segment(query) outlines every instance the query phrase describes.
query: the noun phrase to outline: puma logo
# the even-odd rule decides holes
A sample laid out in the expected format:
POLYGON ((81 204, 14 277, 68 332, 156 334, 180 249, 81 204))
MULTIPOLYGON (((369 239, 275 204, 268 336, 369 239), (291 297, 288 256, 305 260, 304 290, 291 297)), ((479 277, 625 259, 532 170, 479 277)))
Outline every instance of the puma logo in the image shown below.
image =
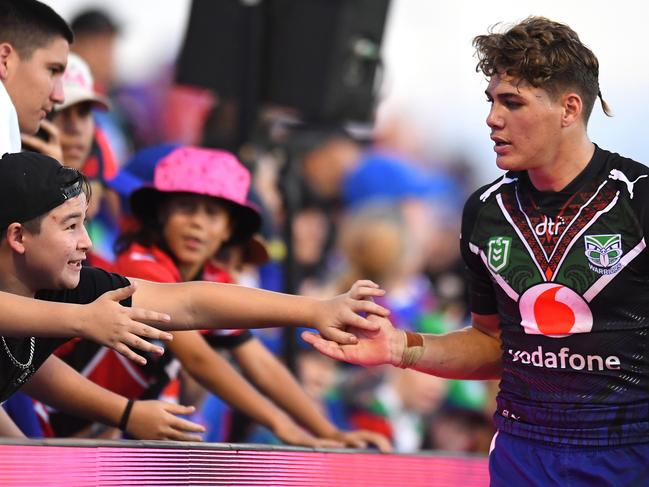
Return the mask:
POLYGON ((614 180, 618 180, 624 182, 626 185, 631 199, 633 199, 634 193, 633 191, 635 183, 639 180, 648 176, 649 175, 642 175, 637 178, 633 181, 630 181, 625 174, 620 171, 616 169, 610 171, 609 177, 614 180))

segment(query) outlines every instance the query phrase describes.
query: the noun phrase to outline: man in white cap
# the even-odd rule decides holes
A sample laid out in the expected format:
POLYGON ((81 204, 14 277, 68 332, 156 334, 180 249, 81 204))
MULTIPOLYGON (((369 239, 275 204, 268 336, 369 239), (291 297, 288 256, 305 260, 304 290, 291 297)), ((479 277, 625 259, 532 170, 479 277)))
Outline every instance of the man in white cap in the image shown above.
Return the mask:
POLYGON ((102 96, 96 93, 93 87, 94 83, 92 75, 86 62, 76 54, 70 53, 68 57, 68 63, 62 79, 65 102, 55 105, 52 120, 53 124, 58 130, 58 135, 62 151, 64 165, 81 170, 90 154, 95 133, 95 124, 92 113, 93 108, 104 110, 109 108, 108 101, 102 96))

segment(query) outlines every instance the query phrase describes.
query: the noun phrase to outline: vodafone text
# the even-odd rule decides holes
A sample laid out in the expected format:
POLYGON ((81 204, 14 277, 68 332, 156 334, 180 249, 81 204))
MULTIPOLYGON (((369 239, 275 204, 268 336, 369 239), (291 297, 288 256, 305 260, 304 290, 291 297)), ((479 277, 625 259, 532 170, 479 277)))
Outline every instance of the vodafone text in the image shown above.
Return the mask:
POLYGON ((532 352, 508 349, 508 353, 513 357, 513 362, 519 362, 523 364, 554 369, 566 369, 596 371, 611 370, 620 370, 620 358, 612 355, 607 357, 603 357, 599 355, 582 355, 578 353, 571 353, 569 347, 562 347, 558 353, 543 350, 542 346, 538 346, 536 350, 532 352))

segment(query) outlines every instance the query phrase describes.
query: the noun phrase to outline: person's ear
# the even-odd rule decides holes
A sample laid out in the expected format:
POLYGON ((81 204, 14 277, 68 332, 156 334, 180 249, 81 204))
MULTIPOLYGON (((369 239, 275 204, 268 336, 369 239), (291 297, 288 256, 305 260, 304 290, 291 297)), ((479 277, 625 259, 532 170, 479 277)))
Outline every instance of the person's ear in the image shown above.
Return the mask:
POLYGON ((13 223, 8 226, 6 233, 6 240, 10 248, 15 252, 19 254, 25 254, 25 247, 24 243, 25 235, 25 230, 24 226, 19 223, 13 223))
POLYGON ((0 43, 0 80, 4 81, 8 79, 9 71, 8 66, 9 62, 9 58, 14 51, 14 48, 8 42, 0 43))
POLYGON ((568 92, 562 96, 562 104, 563 110, 561 123, 564 128, 572 125, 582 119, 583 102, 580 96, 574 92, 568 92))

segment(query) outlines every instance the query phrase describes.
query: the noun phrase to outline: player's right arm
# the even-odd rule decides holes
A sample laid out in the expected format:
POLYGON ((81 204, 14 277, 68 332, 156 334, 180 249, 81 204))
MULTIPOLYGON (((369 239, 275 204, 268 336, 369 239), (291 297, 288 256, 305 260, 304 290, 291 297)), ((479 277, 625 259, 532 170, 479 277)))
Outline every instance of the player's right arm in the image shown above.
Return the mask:
MULTIPOLYGON (((498 315, 474 315, 472 317, 472 326, 459 330, 440 335, 420 334, 423 339, 422 349, 418 351, 416 360, 407 363, 409 368, 445 378, 484 380, 500 378, 501 369, 501 351, 498 327, 499 321, 498 315)), ((380 328, 377 332, 368 332, 364 330, 354 330, 359 339, 357 343, 348 345, 340 345, 309 331, 302 334, 303 339, 314 346, 320 352, 332 358, 364 366, 387 364, 403 367, 408 339, 405 330, 395 329, 387 318, 370 315, 369 320, 379 324, 380 328)))
MULTIPOLYGON (((502 356, 499 327, 499 315, 484 315, 472 314, 472 326, 442 335, 422 335, 424 339, 424 348, 421 357, 411 368, 442 377, 457 379, 487 380, 500 378, 502 356)), ((401 337, 397 337, 395 341, 398 345, 393 355, 402 359, 406 341, 404 337, 405 331, 397 330, 401 337)))

